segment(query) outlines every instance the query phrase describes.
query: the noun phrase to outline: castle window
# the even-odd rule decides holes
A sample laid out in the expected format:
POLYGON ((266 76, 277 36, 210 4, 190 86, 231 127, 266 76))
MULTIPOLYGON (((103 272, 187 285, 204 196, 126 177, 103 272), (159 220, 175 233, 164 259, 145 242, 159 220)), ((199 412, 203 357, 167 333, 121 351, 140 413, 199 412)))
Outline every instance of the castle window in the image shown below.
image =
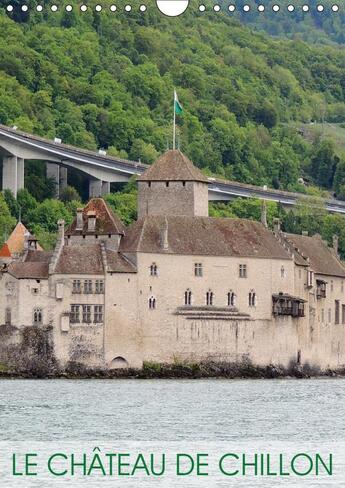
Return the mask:
POLYGON ((188 306, 192 305, 192 294, 191 290, 188 289, 185 291, 184 298, 185 305, 189 305, 188 306))
POLYGON ((82 308, 83 315, 82 317, 82 321, 85 323, 90 323, 91 321, 91 305, 83 305, 82 308))
POLYGON ((284 266, 281 266, 281 278, 285 278, 286 274, 284 266))
POLYGON ((70 323, 79 323, 80 321, 80 305, 71 305, 70 319, 70 323))
POLYGON ((186 182, 184 180, 183 182, 183 187, 187 186, 186 185, 186 182))
POLYGON ((102 323, 103 321, 103 306, 101 305, 95 305, 94 308, 94 322, 97 323, 102 323))
POLYGON ((327 284, 324 280, 316 280, 316 295, 317 299, 319 299, 326 298, 326 294, 327 284))
POLYGON ((74 279, 73 282, 72 293, 74 294, 81 293, 81 281, 78 279, 74 279))
POLYGON ((256 305, 257 300, 256 298, 256 294, 254 290, 249 291, 248 300, 249 307, 255 307, 256 305))
POLYGON ((332 317, 332 315, 330 307, 328 310, 328 321, 330 324, 332 317))
POLYGON ((33 312, 33 323, 34 325, 38 325, 42 324, 42 314, 42 309, 40 308, 35 308, 33 312))
POLYGON ((331 292, 335 291, 334 290, 334 283, 332 279, 331 281, 331 292))
POLYGON ((169 182, 166 182, 166 187, 169 187, 169 182))
POLYGON ((200 277, 204 276, 203 275, 203 268, 202 263, 195 263, 194 267, 195 275, 195 276, 200 277))
POLYGON ((339 300, 335 300, 335 324, 337 324, 337 326, 340 322, 340 302, 339 300))
POLYGON ((231 291, 227 293, 227 305, 230 306, 235 306, 236 301, 236 297, 235 293, 231 290, 231 291))
POLYGON ((104 280, 96 280, 95 283, 95 293, 98 294, 103 294, 104 292, 104 280))
POLYGON ((152 263, 150 267, 150 275, 153 276, 158 276, 158 268, 156 264, 157 263, 152 263))
POLYGON ((5 313, 5 325, 11 325, 11 310, 10 308, 6 308, 5 313))
POLYGON ((151 187, 151 182, 149 180, 148 185, 148 187, 151 187))
POLYGON ((239 277, 242 278, 247 278, 247 265, 245 264, 240 264, 239 267, 239 277))
POLYGON ((341 281, 341 291, 343 294, 344 290, 344 283, 345 282, 341 281))
POLYGON ((314 285, 314 272, 312 271, 308 271, 307 274, 307 286, 308 288, 312 288, 314 285))
POLYGON ((343 303, 342 308, 342 324, 345 324, 345 306, 343 303))
POLYGON ((92 294, 92 280, 86 279, 88 280, 84 280, 84 294, 92 294))
POLYGON ((149 307, 149 309, 156 309, 156 301, 155 297, 151 296, 149 299, 148 303, 149 307))
POLYGON ((321 311, 321 320, 323 324, 325 320, 325 313, 323 312, 325 312, 323 308, 321 311))
POLYGON ((214 295, 212 291, 210 289, 206 294, 206 305, 209 306, 213 306, 214 300, 214 295))

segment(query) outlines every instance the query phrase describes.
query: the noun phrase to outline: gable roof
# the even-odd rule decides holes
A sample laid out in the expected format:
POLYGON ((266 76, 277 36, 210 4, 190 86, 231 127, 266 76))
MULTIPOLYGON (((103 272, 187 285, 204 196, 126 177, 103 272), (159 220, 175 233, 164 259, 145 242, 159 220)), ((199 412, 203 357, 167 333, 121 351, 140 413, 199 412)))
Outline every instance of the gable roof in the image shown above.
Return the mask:
MULTIPOLYGON (((25 236, 28 235, 33 237, 25 226, 22 222, 18 222, 17 224, 4 245, 2 247, 0 251, 0 257, 11 257, 13 254, 23 252, 25 245, 25 236)), ((38 243, 37 242, 37 250, 43 250, 38 243)))
POLYGON ((127 230, 126 235, 121 241, 120 252, 166 253, 188 255, 231 256, 246 257, 292 259, 287 251, 276 238, 273 233, 264 227, 261 223, 249 220, 203 217, 177 216, 147 216, 132 224, 127 230), (162 235, 165 225, 168 224, 168 250, 162 249, 162 235))
POLYGON ((49 265, 53 252, 51 251, 30 250, 26 255, 24 262, 18 261, 13 262, 9 265, 8 270, 9 274, 13 276, 18 279, 48 279, 49 275, 49 265))
POLYGON ((83 228, 80 230, 76 230, 77 222, 77 218, 75 218, 66 231, 66 235, 85 235, 90 234, 105 235, 124 234, 125 230, 125 226, 117 215, 112 210, 102 198, 92 198, 83 209, 83 228), (95 231, 88 231, 88 212, 95 212, 96 216, 96 224, 95 231))
POLYGON ((168 150, 162 155, 141 175, 136 179, 139 181, 195 181, 208 183, 208 179, 203 174, 180 150, 168 150))
POLYGON ((325 244, 320 236, 308 236, 292 234, 284 234, 285 238, 294 246, 295 251, 299 253, 304 259, 309 257, 309 262, 312 270, 318 274, 320 274, 332 276, 345 277, 345 267, 336 256, 333 250, 332 250, 325 244))
POLYGON ((64 246, 62 250, 55 268, 55 273, 60 274, 87 274, 96 275, 104 273, 103 261, 102 256, 102 252, 100 244, 89 244, 91 245, 73 246, 64 246))

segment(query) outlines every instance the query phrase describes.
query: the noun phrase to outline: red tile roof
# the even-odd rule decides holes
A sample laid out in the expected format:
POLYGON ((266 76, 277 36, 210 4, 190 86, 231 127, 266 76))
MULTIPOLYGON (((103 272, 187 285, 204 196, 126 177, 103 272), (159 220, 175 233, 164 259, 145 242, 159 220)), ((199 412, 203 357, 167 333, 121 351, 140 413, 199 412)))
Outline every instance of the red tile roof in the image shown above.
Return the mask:
MULTIPOLYGON (((19 253, 24 251, 25 237, 26 233, 27 234, 31 235, 27 228, 26 228, 22 222, 18 222, 5 244, 7 244, 8 252, 9 250, 11 257, 15 253, 19 253)), ((4 250, 4 245, 0 252, 0 256, 2 252, 7 252, 7 250, 4 250)), ((37 249, 42 250, 38 243, 37 245, 37 249)))
POLYGON ((11 257, 11 253, 10 251, 7 243, 4 243, 4 244, 0 250, 0 257, 2 258, 6 258, 11 257))
POLYGON ((71 225, 67 228, 66 233, 68 235, 79 235, 90 234, 105 235, 124 234, 125 230, 125 226, 120 219, 112 210, 102 198, 92 198, 84 208, 83 211, 83 226, 82 230, 76 230, 77 224, 77 218, 75 218, 71 225), (96 216, 96 224, 95 231, 88 231, 88 215, 92 212, 94 212, 96 216))

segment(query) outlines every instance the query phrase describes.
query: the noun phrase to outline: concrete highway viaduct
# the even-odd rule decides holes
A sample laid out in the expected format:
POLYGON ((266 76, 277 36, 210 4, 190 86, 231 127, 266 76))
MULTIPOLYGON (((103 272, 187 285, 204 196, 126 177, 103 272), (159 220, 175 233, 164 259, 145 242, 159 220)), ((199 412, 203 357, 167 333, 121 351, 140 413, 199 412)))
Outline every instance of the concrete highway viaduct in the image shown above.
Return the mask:
MULTIPOLYGON (((89 196, 99 196, 110 192, 110 182, 126 182, 134 175, 140 175, 148 166, 140 162, 130 161, 107 155, 105 151, 93 152, 64 144, 58 139, 50 140, 22 132, 14 128, 0 125, 0 156, 3 162, 2 183, 2 189, 10 189, 15 196, 20 189, 24 187, 24 166, 26 160, 40 160, 46 162, 47 176, 55 180, 57 196, 61 190, 67 186, 67 176, 68 168, 73 168, 87 175, 89 182, 89 196)), ((269 201, 280 202, 283 206, 288 207, 294 206, 299 199, 303 198, 302 194, 277 190, 230 181, 213 178, 209 178, 209 201, 228 201, 238 197, 247 198, 257 198, 269 201)), ((326 209, 331 212, 345 214, 345 202, 334 199, 323 200, 326 209)))

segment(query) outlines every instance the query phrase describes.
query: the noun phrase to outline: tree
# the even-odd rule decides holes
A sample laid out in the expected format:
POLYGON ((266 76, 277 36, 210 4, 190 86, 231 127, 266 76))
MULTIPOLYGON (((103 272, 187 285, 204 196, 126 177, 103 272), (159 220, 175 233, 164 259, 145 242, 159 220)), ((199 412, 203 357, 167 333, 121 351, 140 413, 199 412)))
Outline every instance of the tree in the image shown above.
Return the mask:
POLYGON ((59 201, 51 199, 47 199, 41 203, 29 213, 29 219, 31 224, 40 226, 43 230, 50 232, 56 232, 57 227, 57 223, 59 219, 64 219, 68 225, 72 220, 72 214, 68 211, 63 203, 59 201))
POLYGON ((4 193, 0 193, 0 245, 2 245, 7 239, 12 229, 16 223, 16 219, 12 216, 3 194, 4 193))
POLYGON ((331 188, 333 184, 333 180, 337 163, 339 162, 339 158, 335 153, 334 145, 332 141, 328 140, 325 140, 320 142, 313 157, 312 156, 311 164, 313 175, 315 180, 318 184, 327 188, 331 188))
POLYGON ((60 200, 65 203, 75 201, 80 201, 81 199, 79 194, 75 188, 71 186, 67 186, 67 187, 63 189, 60 193, 60 200))

